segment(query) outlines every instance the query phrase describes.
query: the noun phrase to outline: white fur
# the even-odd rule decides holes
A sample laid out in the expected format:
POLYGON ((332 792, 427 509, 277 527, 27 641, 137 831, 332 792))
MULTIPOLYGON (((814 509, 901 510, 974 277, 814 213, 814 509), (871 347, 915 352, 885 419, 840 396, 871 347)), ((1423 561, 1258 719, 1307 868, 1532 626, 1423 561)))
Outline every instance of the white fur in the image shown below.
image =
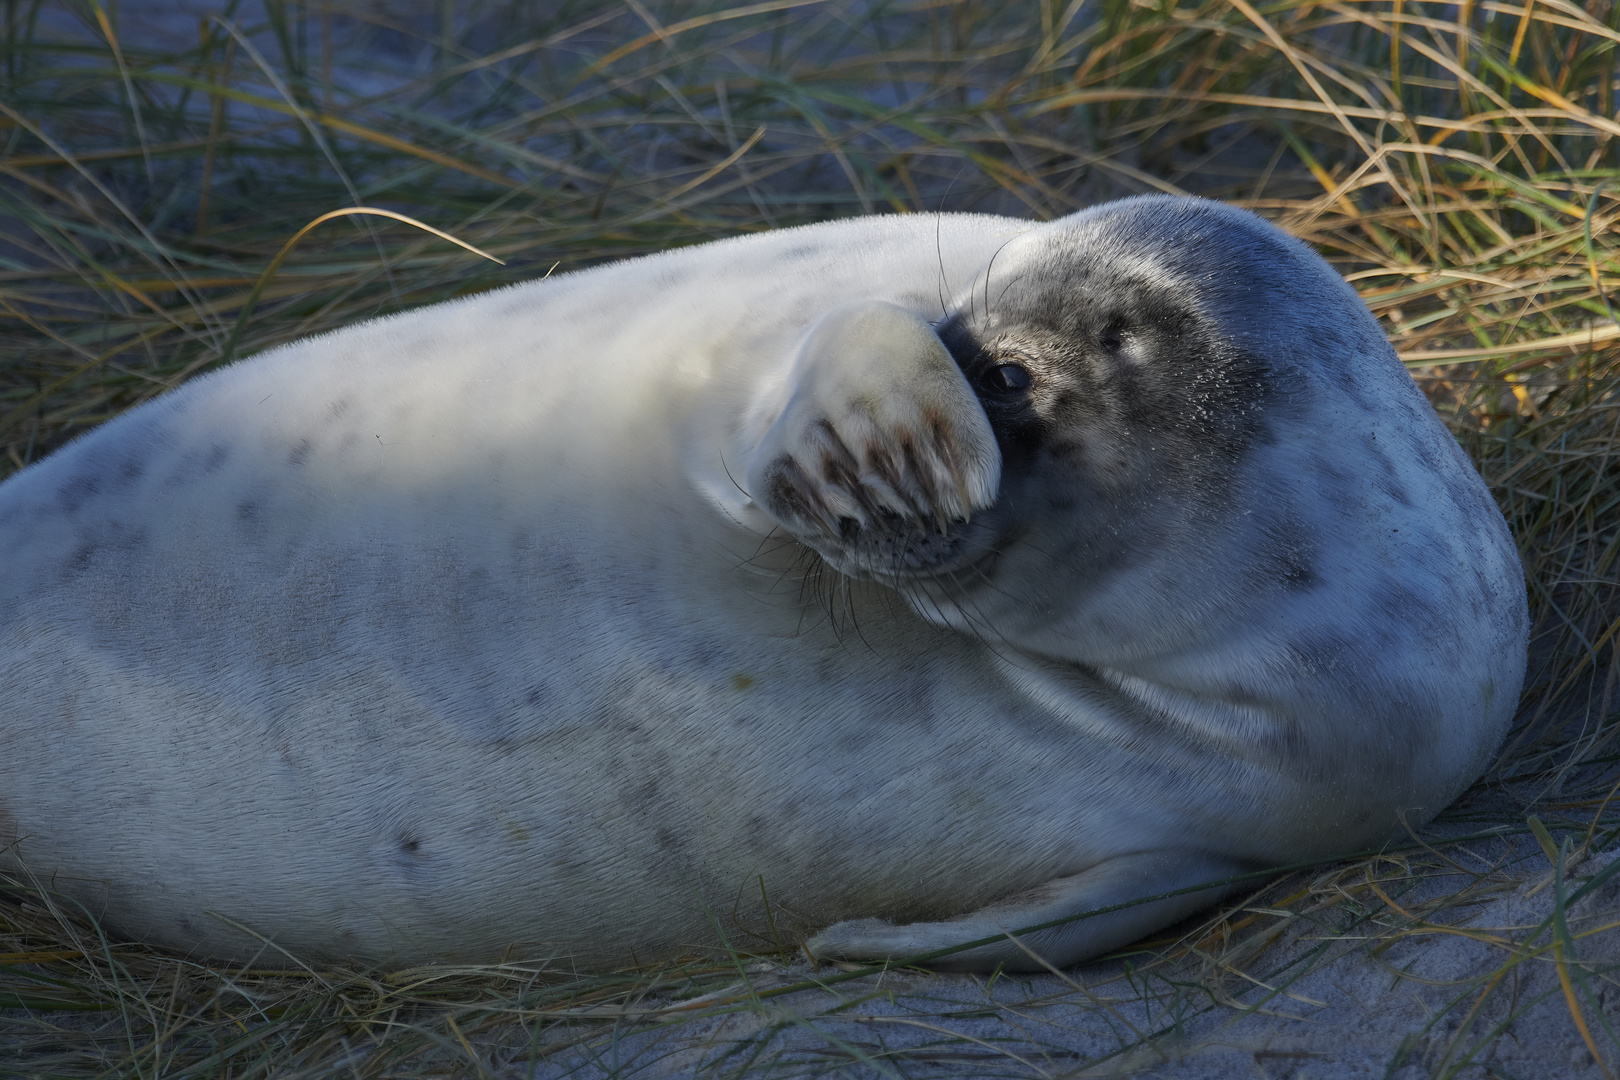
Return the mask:
MULTIPOLYGON (((1478 480, 1383 346, 1353 357, 1361 399, 1306 371, 1277 437, 1243 458, 1225 512, 1186 516, 1139 484, 1155 526, 1134 558, 1105 573, 1067 529, 1130 530, 1045 497, 1054 466, 1037 456, 1015 490, 975 392, 924 322, 1040 284, 1047 262, 1106 225, 1106 208, 1047 226, 976 215, 873 218, 776 232, 634 260, 410 312, 290 345, 199 379, 104 426, 0 486, 0 869, 22 869, 105 917, 116 930, 215 957, 279 959, 255 934, 297 955, 395 962, 493 959, 515 947, 607 966, 766 933, 762 885, 780 929, 828 930, 811 945, 826 956, 908 955, 1238 873, 1373 843, 1436 812, 1481 772, 1514 707, 1524 667, 1524 595, 1512 544, 1478 480), (1287 592, 1245 569, 1286 509, 1318 566, 1314 593, 1287 592), (792 458, 826 513, 783 521, 760 501, 792 458), (993 556, 984 580, 908 582, 894 552, 939 553, 953 567, 993 556), (1398 587, 1456 623, 1439 638, 1383 611, 1378 596, 1398 587), (1410 505, 1368 486, 1367 437, 1387 447, 1410 505), (887 548, 844 548, 837 532, 866 513, 898 530, 887 548), (817 473, 819 455, 847 453, 860 482, 841 487, 817 473), (939 448, 894 465, 932 423, 939 448)), ((1059 964, 1096 954, 1210 901, 1209 892, 1079 921, 1026 941, 1059 964)), ((1365 317, 1351 293, 1326 276, 1302 321, 1365 317)), ((1120 470, 1154 447, 1093 438, 1092 460, 1120 470)), ((963 965, 1030 964, 1021 946, 979 948, 963 965)), ((1251 217, 1200 204, 1226 230, 1267 230, 1251 217)), ((1165 199, 1131 213, 1193 213, 1165 199)))

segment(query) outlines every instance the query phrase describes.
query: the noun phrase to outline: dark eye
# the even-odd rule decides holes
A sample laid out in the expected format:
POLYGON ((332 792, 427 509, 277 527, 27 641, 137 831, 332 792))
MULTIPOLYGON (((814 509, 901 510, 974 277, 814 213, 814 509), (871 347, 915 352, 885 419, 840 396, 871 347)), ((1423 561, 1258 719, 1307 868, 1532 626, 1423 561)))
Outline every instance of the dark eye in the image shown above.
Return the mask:
POLYGON ((988 392, 998 394, 1017 394, 1027 390, 1030 386, 1032 381, 1030 373, 1019 364, 1006 363, 992 368, 983 375, 980 380, 981 387, 988 392))
POLYGON ((1105 331, 1100 337, 1099 342, 1102 348, 1110 352, 1117 352, 1124 344, 1121 336, 1117 331, 1105 331))

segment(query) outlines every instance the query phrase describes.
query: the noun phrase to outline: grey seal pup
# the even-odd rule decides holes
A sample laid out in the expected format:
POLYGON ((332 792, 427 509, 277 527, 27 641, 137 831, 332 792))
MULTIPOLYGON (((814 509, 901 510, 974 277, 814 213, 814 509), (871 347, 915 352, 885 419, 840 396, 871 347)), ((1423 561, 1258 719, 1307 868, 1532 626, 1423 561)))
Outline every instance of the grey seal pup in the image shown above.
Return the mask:
POLYGON ((1514 711, 1524 672, 1527 616, 1522 569, 1500 511, 1351 288, 1307 247, 1247 212, 1200 200, 1148 196, 1040 224, 982 215, 878 217, 778 231, 627 261, 397 315, 286 346, 205 376, 107 423, 0 486, 0 866, 50 885, 129 935, 209 958, 402 963, 551 955, 602 968, 796 930, 818 957, 898 958, 1000 935, 939 963, 971 968, 1074 964, 1189 914, 1222 894, 1210 887, 1011 938, 1011 931, 1264 868, 1377 844, 1435 814, 1483 772, 1514 711))

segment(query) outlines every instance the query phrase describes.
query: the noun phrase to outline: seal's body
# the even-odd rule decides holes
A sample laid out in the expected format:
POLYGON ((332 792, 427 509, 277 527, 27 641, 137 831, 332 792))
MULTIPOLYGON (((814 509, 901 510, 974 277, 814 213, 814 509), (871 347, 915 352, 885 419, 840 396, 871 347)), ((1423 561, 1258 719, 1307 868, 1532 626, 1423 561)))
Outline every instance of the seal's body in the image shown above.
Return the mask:
MULTIPOLYGON (((1351 290, 1310 250, 1248 214, 1202 201, 1149 198, 1103 206, 1048 225, 977 216, 874 218, 777 232, 621 263, 391 317, 285 347, 196 380, 103 426, 0 487, 0 869, 21 870, 100 913, 117 931, 216 957, 474 961, 544 951, 600 966, 667 956, 770 924, 803 928, 820 955, 906 956, 1252 870, 1373 844, 1436 813, 1483 770, 1514 709, 1525 663, 1525 594, 1514 546, 1490 497, 1351 290)), ((961 966, 1075 962, 1208 904, 1215 890, 1150 902, 955 956, 961 966)))

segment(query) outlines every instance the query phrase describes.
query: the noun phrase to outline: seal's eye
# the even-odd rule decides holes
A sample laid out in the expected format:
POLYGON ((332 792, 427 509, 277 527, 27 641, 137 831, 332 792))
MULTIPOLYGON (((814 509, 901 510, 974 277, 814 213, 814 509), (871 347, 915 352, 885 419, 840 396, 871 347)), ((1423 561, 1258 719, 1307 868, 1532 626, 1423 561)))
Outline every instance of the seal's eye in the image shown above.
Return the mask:
POLYGON ((1019 394, 1029 389, 1032 381, 1030 373, 1021 365, 1010 363, 996 366, 985 373, 980 379, 981 387, 988 392, 1003 395, 1019 394))
POLYGON ((1099 344, 1107 351, 1111 353, 1116 352, 1122 347, 1123 343, 1121 335, 1116 331, 1111 330, 1103 333, 1099 339, 1099 344))

